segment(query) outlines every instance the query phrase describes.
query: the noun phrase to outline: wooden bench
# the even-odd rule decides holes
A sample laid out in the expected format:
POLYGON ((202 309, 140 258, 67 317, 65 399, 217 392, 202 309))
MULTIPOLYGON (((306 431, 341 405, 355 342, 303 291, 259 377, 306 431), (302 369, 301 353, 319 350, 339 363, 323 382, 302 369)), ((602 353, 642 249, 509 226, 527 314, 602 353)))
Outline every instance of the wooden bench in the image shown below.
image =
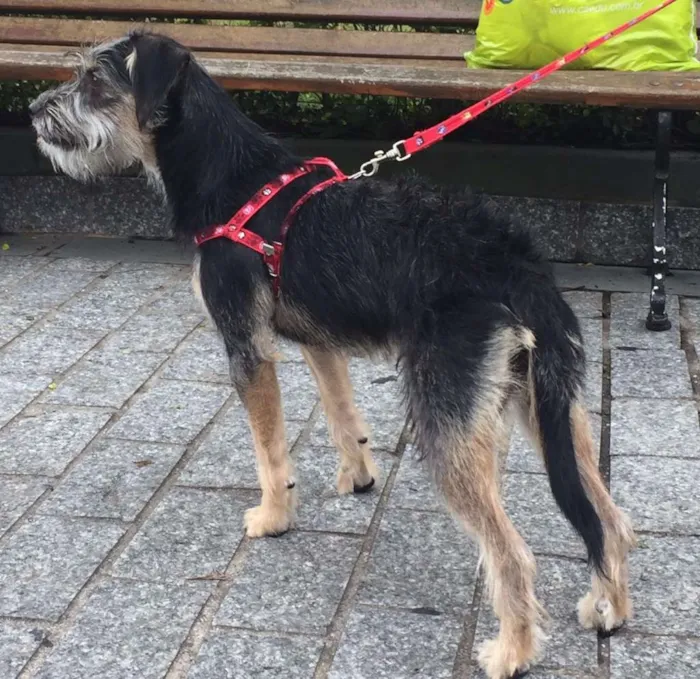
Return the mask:
MULTIPOLYGON (((194 50, 203 65, 225 88, 385 95, 477 100, 517 78, 521 72, 497 70, 472 70, 465 67, 463 53, 472 47, 481 4, 478 0, 187 0, 0 0, 0 80, 68 79, 73 62, 65 51, 94 41, 115 38, 140 25, 168 34, 194 50), (381 29, 388 24, 411 26, 417 30, 388 32, 381 29), (375 30, 351 30, 359 23, 375 26, 375 30), (343 26, 327 28, 330 23, 343 26)), ((651 108, 659 113, 653 203, 652 248, 652 289, 647 327, 660 331, 669 327, 665 306, 666 246, 666 188, 669 174, 671 110, 700 108, 700 75, 691 73, 587 72, 561 72, 518 95, 518 101, 651 108)))

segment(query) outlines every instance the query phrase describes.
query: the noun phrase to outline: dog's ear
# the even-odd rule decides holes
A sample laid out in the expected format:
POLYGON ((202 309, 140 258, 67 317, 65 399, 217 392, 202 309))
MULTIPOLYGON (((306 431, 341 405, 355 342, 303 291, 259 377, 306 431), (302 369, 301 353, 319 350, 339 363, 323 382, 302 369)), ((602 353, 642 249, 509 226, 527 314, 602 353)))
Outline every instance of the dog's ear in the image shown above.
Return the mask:
POLYGON ((152 120, 158 110, 166 103, 169 93, 178 82, 190 62, 191 56, 188 50, 176 42, 164 37, 151 34, 138 34, 130 36, 133 50, 126 60, 127 67, 131 76, 138 125, 142 129, 152 120))

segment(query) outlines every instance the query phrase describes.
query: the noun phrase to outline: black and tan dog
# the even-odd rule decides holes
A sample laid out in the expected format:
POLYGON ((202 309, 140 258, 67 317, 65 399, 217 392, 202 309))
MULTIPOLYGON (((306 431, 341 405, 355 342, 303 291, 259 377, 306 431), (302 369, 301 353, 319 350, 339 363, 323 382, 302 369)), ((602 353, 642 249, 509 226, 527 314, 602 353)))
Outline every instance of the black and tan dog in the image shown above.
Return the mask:
MULTIPOLYGON (((536 252, 527 233, 491 211, 481 199, 465 191, 447 191, 413 178, 394 181, 363 179, 333 185, 305 204, 294 220, 284 253, 278 298, 260 255, 225 239, 207 241, 198 249, 193 282, 226 345, 233 382, 249 412, 262 490, 262 503, 245 514, 246 530, 251 537, 279 534, 292 526, 296 491, 286 445, 273 345, 275 334, 299 343, 317 381, 333 439, 340 453, 338 492, 367 491, 376 477, 367 428, 353 401, 346 356, 355 353, 393 356, 401 369, 407 409, 417 443, 452 514, 480 543, 489 591, 501 626, 498 638, 485 643, 479 658, 490 679, 502 679, 526 670, 538 655, 540 610, 533 591, 534 556, 507 517, 499 496, 498 454, 508 443, 511 417, 518 417, 544 457, 554 499, 586 544, 593 571, 593 588, 578 604, 582 625, 609 633, 630 615, 626 556, 635 539, 627 518, 613 503, 600 476, 583 397, 584 355, 578 321, 555 287, 550 268, 536 252)), ((242 115, 227 95, 180 44, 152 34, 136 34, 82 52, 74 80, 40 96, 31 107, 41 150, 64 172, 83 181, 138 163, 166 195, 176 234, 188 241, 209 225, 225 223, 261 186, 300 165, 301 160, 242 115)), ((295 200, 329 174, 322 168, 287 187, 251 220, 250 229, 272 242, 295 200)))

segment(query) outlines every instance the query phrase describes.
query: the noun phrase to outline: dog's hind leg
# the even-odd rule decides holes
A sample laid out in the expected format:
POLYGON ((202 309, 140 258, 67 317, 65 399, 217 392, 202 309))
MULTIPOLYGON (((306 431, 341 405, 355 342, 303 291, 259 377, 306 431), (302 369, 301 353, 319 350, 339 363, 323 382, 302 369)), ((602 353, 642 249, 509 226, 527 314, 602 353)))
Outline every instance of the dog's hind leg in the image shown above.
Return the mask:
POLYGON ((628 582, 628 552, 636 543, 634 532, 630 521, 626 514, 615 505, 606 487, 599 471, 588 416, 584 405, 577 401, 572 408, 571 421, 577 464, 587 492, 601 519, 604 531, 604 575, 594 570, 592 577, 592 590, 578 602, 579 622, 586 628, 594 628, 604 633, 610 633, 622 626, 632 613, 628 582))
POLYGON ((444 464, 436 476, 438 485, 444 496, 451 511, 468 531, 476 537, 480 545, 486 583, 494 611, 500 622, 499 636, 484 643, 479 652, 479 662, 490 679, 509 679, 527 670, 539 655, 542 635, 539 626, 542 610, 534 595, 535 562, 532 553, 507 516, 500 498, 498 476, 498 451, 502 444, 504 423, 483 413, 478 413, 469 430, 451 432, 446 448, 444 464))
POLYGON ((554 497, 563 513, 585 541, 593 568, 592 589, 578 604, 579 620, 585 628, 595 628, 604 633, 612 633, 631 616, 631 605, 628 588, 627 554, 636 542, 629 518, 613 502, 600 473, 586 408, 576 394, 580 392, 582 360, 571 340, 565 342, 533 353, 528 379, 529 385, 523 405, 525 426, 544 459, 554 497))
POLYGON ((542 610, 534 594, 535 561, 532 553, 507 516, 500 498, 498 456, 509 435, 510 402, 518 388, 513 365, 518 356, 529 349, 531 335, 525 329, 503 325, 497 310, 490 310, 477 307, 474 314, 433 329, 427 340, 412 353, 406 352, 405 368, 410 416, 416 428, 416 441, 432 470, 436 483, 453 515, 479 542, 487 589, 501 626, 497 638, 484 643, 479 654, 479 662, 490 679, 509 679, 528 669, 538 656, 542 634, 539 626, 542 610))
POLYGON ((339 353, 327 351, 317 348, 303 347, 303 354, 312 371, 317 382, 331 437, 337 448, 340 458, 340 464, 337 480, 337 488, 340 495, 352 492, 365 492, 373 486, 377 477, 377 470, 372 457, 369 439, 369 429, 354 402, 353 389, 348 370, 347 359, 339 353))

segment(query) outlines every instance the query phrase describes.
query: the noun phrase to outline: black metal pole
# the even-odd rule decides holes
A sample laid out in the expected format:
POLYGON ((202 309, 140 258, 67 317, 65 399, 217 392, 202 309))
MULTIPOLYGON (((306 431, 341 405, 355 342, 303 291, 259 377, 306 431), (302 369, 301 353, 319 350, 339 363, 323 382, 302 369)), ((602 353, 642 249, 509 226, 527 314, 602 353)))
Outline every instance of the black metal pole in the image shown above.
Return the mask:
POLYGON ((666 331, 672 327, 666 311, 666 300, 665 281, 668 267, 667 262, 666 235, 667 211, 667 193, 670 168, 670 154, 672 113, 668 111, 660 111, 657 115, 657 138, 655 158, 653 201, 652 248, 650 308, 646 322, 647 329, 653 331, 666 331))

